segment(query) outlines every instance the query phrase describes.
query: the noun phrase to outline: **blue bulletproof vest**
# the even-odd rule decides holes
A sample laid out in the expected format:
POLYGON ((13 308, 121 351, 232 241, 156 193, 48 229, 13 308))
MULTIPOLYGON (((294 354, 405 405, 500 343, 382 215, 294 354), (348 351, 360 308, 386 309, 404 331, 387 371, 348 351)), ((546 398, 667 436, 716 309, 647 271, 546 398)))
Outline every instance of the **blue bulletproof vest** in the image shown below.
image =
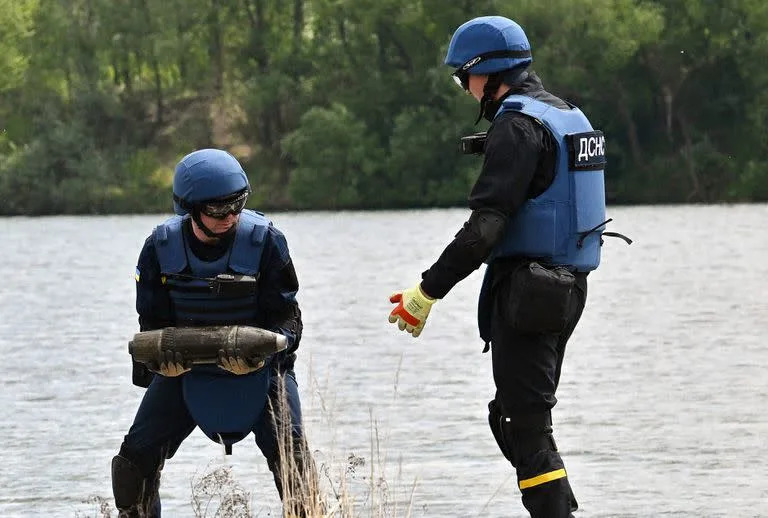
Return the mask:
POLYGON ((548 264, 568 266, 583 272, 594 270, 600 262, 601 235, 606 225, 604 180, 605 144, 602 132, 594 130, 585 115, 576 106, 566 111, 526 96, 512 94, 503 101, 496 117, 507 111, 515 111, 528 115, 540 123, 549 131, 557 145, 555 175, 552 183, 546 191, 537 197, 527 200, 508 224, 505 234, 486 260, 489 264, 485 273, 478 304, 478 324, 481 337, 487 344, 491 339, 493 260, 502 257, 525 257, 539 260, 548 264))
POLYGON ((212 292, 206 279, 224 273, 233 273, 254 276, 258 275, 262 252, 269 222, 263 215, 246 209, 241 213, 232 246, 219 260, 208 262, 202 261, 193 254, 184 236, 182 227, 184 219, 190 216, 174 216, 157 227, 154 233, 154 241, 162 274, 171 299, 173 316, 177 326, 253 324, 257 317, 256 306, 257 293, 235 298, 223 297, 212 292))
POLYGON ((527 200, 509 223, 506 233, 489 258, 515 256, 536 258, 551 264, 572 266, 579 271, 592 271, 600 264, 601 234, 606 223, 604 178, 605 146, 602 132, 594 131, 586 116, 576 107, 565 111, 527 96, 513 95, 504 100, 496 116, 508 111, 517 111, 538 120, 552 135, 557 145, 556 174, 550 187, 538 197, 527 200))
MULTIPOLYGON (((257 293, 234 297, 223 297, 214 293, 205 279, 224 273, 234 273, 253 276, 258 276, 265 239, 270 222, 261 213, 245 210, 241 213, 232 246, 222 258, 209 262, 198 259, 192 252, 181 227, 188 216, 174 216, 158 226, 154 233, 154 241, 161 270, 170 296, 175 326, 227 325, 254 325, 258 319, 257 293)), ((196 366, 182 377, 182 392, 187 409, 195 422, 210 439, 225 445, 229 454, 232 445, 245 437, 256 425, 265 410, 271 376, 271 361, 267 361, 267 365, 260 370, 249 374, 238 376, 212 365, 196 366)))

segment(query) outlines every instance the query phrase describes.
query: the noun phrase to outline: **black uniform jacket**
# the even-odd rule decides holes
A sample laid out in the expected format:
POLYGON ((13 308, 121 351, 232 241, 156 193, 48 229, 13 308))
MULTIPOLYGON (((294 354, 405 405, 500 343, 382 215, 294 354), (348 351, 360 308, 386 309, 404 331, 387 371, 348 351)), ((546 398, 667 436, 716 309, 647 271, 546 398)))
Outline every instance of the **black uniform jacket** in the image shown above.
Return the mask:
MULTIPOLYGON (((527 200, 543 193, 551 184, 554 178, 557 146, 549 132, 538 122, 532 118, 517 112, 505 112, 493 121, 488 131, 482 170, 469 196, 470 217, 434 264, 422 274, 422 288, 427 295, 436 298, 443 298, 453 286, 480 266, 503 235, 507 223, 527 200)), ((523 73, 520 78, 502 98, 515 94, 526 95, 560 108, 569 108, 564 101, 545 91, 539 78, 534 72, 523 73)), ((501 102, 497 102, 484 114, 489 120, 493 118, 501 102)))

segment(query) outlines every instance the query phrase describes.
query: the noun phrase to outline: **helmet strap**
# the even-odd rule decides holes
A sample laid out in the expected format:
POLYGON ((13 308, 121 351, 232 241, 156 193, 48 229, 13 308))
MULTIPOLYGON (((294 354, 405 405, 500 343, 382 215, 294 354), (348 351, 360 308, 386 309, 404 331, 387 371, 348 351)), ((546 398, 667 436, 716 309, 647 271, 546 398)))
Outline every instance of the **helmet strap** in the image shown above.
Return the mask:
POLYGON ((493 103, 495 95, 502 83, 502 75, 499 73, 493 73, 489 75, 483 88, 483 95, 480 101, 480 106, 478 115, 474 123, 475 126, 485 115, 495 115, 493 114, 486 114, 487 109, 495 104, 493 103))
POLYGON ((216 233, 211 230, 202 222, 201 216, 201 211, 199 207, 193 207, 191 213, 192 218, 197 225, 203 232, 207 236, 210 238, 219 239, 225 239, 232 235, 236 230, 237 225, 233 225, 225 231, 220 233, 216 233))

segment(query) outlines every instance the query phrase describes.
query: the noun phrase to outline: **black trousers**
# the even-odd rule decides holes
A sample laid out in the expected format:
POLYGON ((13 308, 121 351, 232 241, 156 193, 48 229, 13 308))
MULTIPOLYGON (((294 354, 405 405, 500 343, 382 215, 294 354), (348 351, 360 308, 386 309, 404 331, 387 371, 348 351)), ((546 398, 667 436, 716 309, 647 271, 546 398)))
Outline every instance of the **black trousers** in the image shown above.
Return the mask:
MULTIPOLYGON (((305 442, 302 425, 301 408, 297 383, 293 369, 283 373, 273 372, 268 396, 271 402, 264 409, 253 430, 256 444, 266 458, 268 467, 273 474, 276 486, 287 513, 298 516, 307 516, 308 510, 303 507, 317 492, 316 486, 317 480, 315 466, 305 442), (290 419, 290 423, 281 423, 282 412, 290 419), (287 468, 292 472, 281 473, 281 468, 287 468), (283 458, 287 454, 293 455, 293 459, 283 458), (286 503, 286 490, 291 501, 286 503), (272 411, 270 404, 277 410, 272 411)), ((133 423, 121 446, 120 454, 138 467, 147 480, 158 479, 166 458, 172 458, 179 446, 194 429, 196 425, 186 408, 182 390, 182 378, 155 375, 140 405, 133 423)), ((147 517, 158 518, 162 515, 159 496, 149 495, 151 508, 147 517)), ((113 486, 120 487, 131 481, 113 480, 113 486)))
POLYGON ((510 305, 526 304, 526 300, 512 300, 517 296, 514 269, 498 268, 494 282, 491 333, 493 372, 496 389, 495 400, 489 404, 491 427, 503 452, 516 468, 523 503, 533 518, 551 518, 568 517, 578 507, 570 487, 565 469, 552 437, 550 410, 554 407, 566 345, 580 318, 586 301, 587 282, 585 273, 576 273, 573 288, 560 301, 565 309, 563 328, 557 332, 538 332, 522 328, 510 316, 510 305))

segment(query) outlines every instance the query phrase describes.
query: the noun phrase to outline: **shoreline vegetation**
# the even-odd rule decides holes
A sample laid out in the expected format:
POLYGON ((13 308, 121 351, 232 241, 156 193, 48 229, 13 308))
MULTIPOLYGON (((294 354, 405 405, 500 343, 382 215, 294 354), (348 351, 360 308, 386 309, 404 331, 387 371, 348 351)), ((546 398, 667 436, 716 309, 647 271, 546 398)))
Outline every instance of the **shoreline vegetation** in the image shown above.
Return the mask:
MULTIPOLYGON (((336 209, 332 208, 308 208, 276 207, 266 203, 259 205, 249 201, 246 208, 264 213, 268 216, 286 213, 300 214, 305 213, 369 213, 395 211, 457 209, 467 209, 467 203, 428 206, 382 207, 373 208, 367 207, 353 207, 336 209)), ((145 211, 129 210, 122 212, 75 212, 71 213, 11 214, 0 214, 0 218, 18 218, 75 217, 145 216, 169 217, 173 215, 173 207, 169 202, 167 207, 154 208, 145 211)), ((657 206, 676 207, 719 206, 764 205, 768 202, 760 200, 748 201, 682 202, 650 203, 618 203, 607 200, 607 208, 657 206)))
POLYGON ((169 1, 115 2, 107 0, 65 0, 51 4, 35 0, 1 1, 0 22, 6 29, 0 38, 0 193, 0 215, 105 214, 168 212, 173 165, 186 153, 205 147, 228 149, 243 163, 255 190, 249 206, 265 210, 393 209, 462 206, 481 166, 480 157, 459 155, 459 137, 487 128, 487 122, 472 127, 478 104, 456 89, 442 60, 453 29, 474 16, 496 13, 517 19, 527 32, 533 48, 533 67, 548 90, 580 106, 607 138, 606 180, 609 202, 619 204, 743 202, 768 201, 768 70, 761 66, 768 57, 768 3, 756 1, 646 0, 589 0, 441 2, 430 0, 361 2, 328 0, 169 1))

